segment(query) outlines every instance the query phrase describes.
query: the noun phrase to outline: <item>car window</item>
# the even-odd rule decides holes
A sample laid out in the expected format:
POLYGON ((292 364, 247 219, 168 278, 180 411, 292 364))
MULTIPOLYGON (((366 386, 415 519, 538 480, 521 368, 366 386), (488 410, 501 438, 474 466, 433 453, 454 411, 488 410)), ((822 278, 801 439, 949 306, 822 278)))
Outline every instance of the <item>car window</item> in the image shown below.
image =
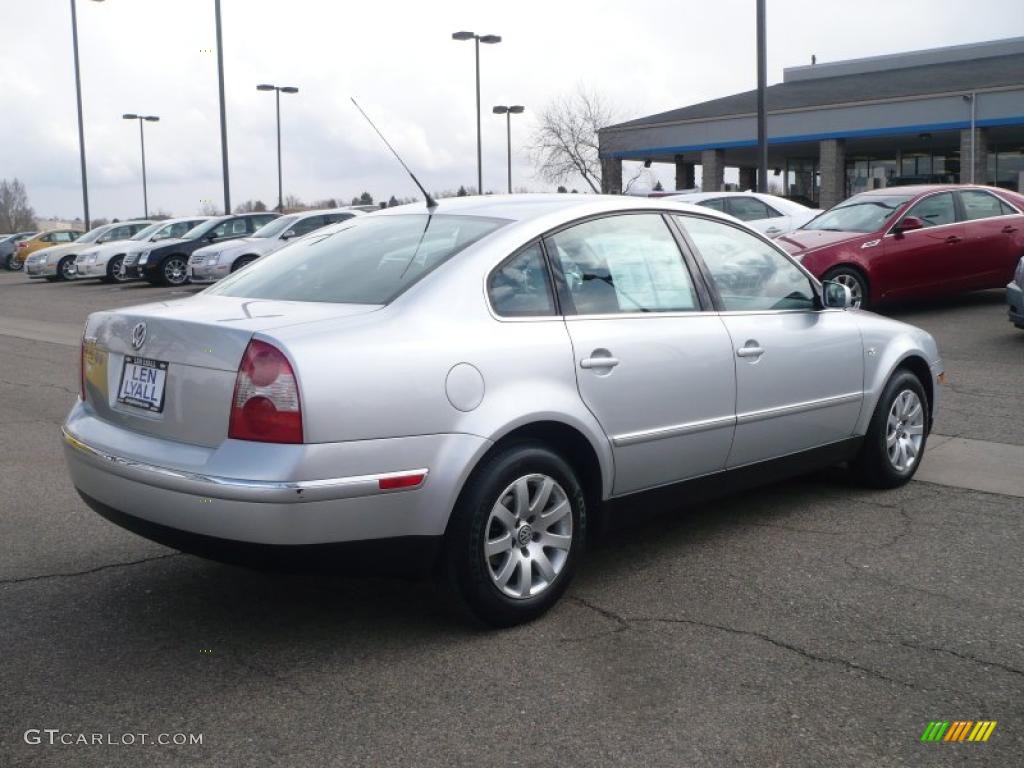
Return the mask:
POLYGON ((565 281, 569 306, 563 310, 582 315, 670 311, 689 311, 699 309, 691 278, 667 223, 657 213, 611 216, 585 222, 561 231, 548 238, 549 252, 557 262, 565 281))
POLYGON ((352 213, 343 212, 345 213, 335 213, 327 214, 325 218, 328 224, 335 223, 346 220, 353 217, 352 213))
POLYGON ((810 279, 793 263, 773 247, 754 235, 723 222, 712 221, 702 218, 677 215, 676 219, 685 229, 693 241, 708 268, 726 311, 814 309, 815 296, 810 279))
POLYGON ((555 313, 553 296, 549 273, 539 243, 534 243, 507 260, 492 273, 488 281, 488 292, 492 306, 497 314, 504 316, 547 316, 555 313))
POLYGON ((779 216, 780 214, 760 200, 755 197, 728 197, 727 202, 728 213, 743 221, 761 220, 779 216))
POLYGON ((924 198, 912 206, 905 215, 917 217, 923 222, 925 227, 935 226, 954 223, 956 219, 952 192, 943 192, 924 198))
POLYGON ((959 192, 964 207, 967 220, 974 220, 1016 213, 1011 207, 990 193, 979 190, 967 190, 959 192))
POLYGON ((233 274, 209 290, 211 294, 279 300, 373 304, 387 304, 448 259, 508 223, 505 219, 464 215, 426 214, 402 214, 352 219, 322 233, 314 234, 260 259, 245 269, 233 274))
POLYGON ((696 202, 697 205, 713 209, 718 211, 725 212, 725 202, 724 198, 712 198, 696 202))
POLYGON ((211 233, 214 238, 237 237, 246 233, 247 223, 245 219, 232 219, 224 222, 217 226, 211 233))
POLYGON ((69 242, 73 242, 75 238, 73 234, 68 232, 56 232, 48 236, 47 242, 62 243, 69 242))
POLYGON ((248 217, 252 223, 251 231, 258 229, 271 221, 275 220, 278 216, 274 214, 267 214, 256 216, 248 217))
POLYGON ((290 229, 294 232, 296 237, 304 235, 317 229, 324 226, 324 216, 310 216, 295 223, 290 229))

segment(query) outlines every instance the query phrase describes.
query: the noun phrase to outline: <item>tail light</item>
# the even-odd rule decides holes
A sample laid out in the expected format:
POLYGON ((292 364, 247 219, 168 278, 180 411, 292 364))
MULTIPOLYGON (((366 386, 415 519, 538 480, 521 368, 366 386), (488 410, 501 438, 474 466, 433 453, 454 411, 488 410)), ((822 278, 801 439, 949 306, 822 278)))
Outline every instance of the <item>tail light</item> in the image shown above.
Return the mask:
POLYGON ((19 248, 26 248, 28 244, 28 242, 26 241, 22 241, 17 244, 18 249, 19 248))
POLYGON ((254 339, 248 344, 238 370, 231 408, 228 437, 235 439, 277 443, 303 443, 302 416, 297 381, 292 367, 282 352, 268 343, 254 339))

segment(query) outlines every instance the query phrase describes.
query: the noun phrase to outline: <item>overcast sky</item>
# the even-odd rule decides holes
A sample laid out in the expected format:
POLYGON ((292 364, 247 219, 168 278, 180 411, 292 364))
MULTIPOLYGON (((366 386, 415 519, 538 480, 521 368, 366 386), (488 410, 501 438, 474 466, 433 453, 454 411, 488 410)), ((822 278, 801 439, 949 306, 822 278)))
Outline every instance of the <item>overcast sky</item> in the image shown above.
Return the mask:
MULTIPOLYGON (((583 84, 603 94, 626 120, 755 87, 754 0, 564 0, 448 1, 222 0, 232 203, 258 197, 273 206, 276 196, 273 95, 254 90, 260 81, 300 87, 299 95, 282 95, 284 190, 307 201, 330 197, 348 199, 366 189, 376 198, 417 193, 348 101, 355 95, 430 190, 476 184, 473 45, 449 38, 458 29, 502 35, 502 44, 481 47, 485 189, 505 189, 505 119, 489 113, 493 104, 521 103, 528 112, 513 118, 513 143, 521 147, 534 126, 533 113, 555 96, 583 84)), ((91 212, 93 217, 126 217, 142 213, 138 124, 120 119, 123 112, 157 113, 162 121, 145 125, 150 209, 190 215, 206 200, 222 201, 213 0, 77 0, 91 212)), ((0 0, 0 178, 22 178, 38 215, 72 217, 82 214, 69 5, 68 0, 0 0)), ((1024 17, 1019 0, 973 0, 967 6, 945 0, 768 0, 768 83, 781 81, 784 66, 828 61, 1024 35, 1024 17)), ((521 152, 514 155, 514 186, 546 191, 521 152)), ((654 170, 671 187, 673 169, 664 165, 654 170)))

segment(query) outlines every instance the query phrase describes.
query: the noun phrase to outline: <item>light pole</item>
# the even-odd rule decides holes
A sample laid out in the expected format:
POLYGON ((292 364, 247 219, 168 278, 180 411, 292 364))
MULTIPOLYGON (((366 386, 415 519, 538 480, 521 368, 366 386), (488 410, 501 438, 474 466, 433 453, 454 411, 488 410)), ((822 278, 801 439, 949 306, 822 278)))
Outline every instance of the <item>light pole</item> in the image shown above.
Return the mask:
POLYGON ((480 43, 491 44, 501 43, 501 36, 490 34, 481 36, 469 31, 460 31, 452 34, 452 39, 462 41, 473 39, 475 43, 476 83, 476 109, 477 131, 477 170, 478 179, 477 194, 483 194, 482 182, 481 120, 480 83, 480 66, 479 47, 480 43))
POLYGON ((148 218, 148 199, 146 173, 145 150, 143 124, 145 120, 155 122, 160 120, 158 116, 127 113, 122 116, 124 120, 138 120, 139 125, 142 163, 142 173, 144 204, 144 218, 148 218))
POLYGON ((215 0, 215 22, 217 53, 219 93, 219 103, 220 125, 222 152, 222 166, 225 214, 231 214, 229 180, 228 155, 226 120, 225 95, 221 15, 220 0, 215 0))
POLYGON ((512 193, 511 132, 511 124, 510 119, 512 114, 520 114, 524 112, 524 107, 520 105, 506 106, 503 105, 493 106, 493 114, 506 114, 507 132, 508 191, 509 195, 512 193))
POLYGON ((768 152, 766 98, 766 0, 756 0, 756 37, 757 59, 757 147, 758 167, 756 183, 757 192, 767 193, 767 162, 768 152))
MULTIPOLYGON (((70 0, 71 12, 73 47, 73 54, 75 77, 80 158, 84 215, 84 230, 90 230, 90 218, 88 196, 85 147, 80 72, 78 42, 76 0, 70 0)), ((98 3, 103 0, 93 0, 98 3)))
POLYGON ((281 148, 280 111, 280 92, 293 94, 298 92, 299 88, 288 86, 278 86, 270 84, 260 84, 256 86, 258 91, 274 91, 276 100, 277 149, 278 181, 278 212, 283 212, 283 196, 282 173, 281 148))

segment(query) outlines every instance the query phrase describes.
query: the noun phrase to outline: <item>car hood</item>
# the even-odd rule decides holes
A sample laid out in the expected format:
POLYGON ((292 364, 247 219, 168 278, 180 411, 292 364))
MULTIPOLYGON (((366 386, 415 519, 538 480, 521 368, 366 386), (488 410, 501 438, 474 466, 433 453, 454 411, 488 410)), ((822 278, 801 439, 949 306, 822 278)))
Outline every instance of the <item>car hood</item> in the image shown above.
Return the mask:
POLYGON ((866 233, 819 230, 806 230, 800 229, 776 238, 775 242, 779 243, 791 253, 800 253, 820 248, 863 239, 872 236, 866 233))
POLYGON ((75 243, 73 242, 39 249, 30 254, 28 258, 36 257, 36 259, 57 257, 62 256, 70 252, 78 252, 83 249, 91 248, 96 244, 90 243, 75 243))

